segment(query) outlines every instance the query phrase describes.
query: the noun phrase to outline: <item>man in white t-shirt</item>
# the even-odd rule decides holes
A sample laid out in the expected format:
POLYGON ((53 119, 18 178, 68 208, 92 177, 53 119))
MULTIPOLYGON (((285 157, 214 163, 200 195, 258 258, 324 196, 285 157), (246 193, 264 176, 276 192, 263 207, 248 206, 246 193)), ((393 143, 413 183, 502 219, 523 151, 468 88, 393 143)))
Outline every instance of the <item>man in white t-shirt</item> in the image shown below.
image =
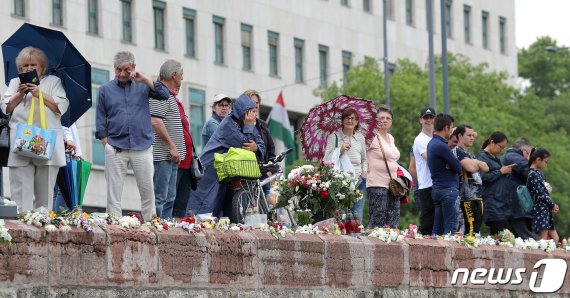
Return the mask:
POLYGON ((420 119, 422 130, 415 139, 413 146, 413 153, 416 163, 416 169, 418 185, 418 191, 414 194, 415 200, 420 200, 420 225, 419 229, 422 235, 431 235, 434 221, 435 209, 431 196, 432 186, 431 174, 427 164, 427 146, 433 135, 435 113, 435 109, 429 107, 421 110, 420 119))

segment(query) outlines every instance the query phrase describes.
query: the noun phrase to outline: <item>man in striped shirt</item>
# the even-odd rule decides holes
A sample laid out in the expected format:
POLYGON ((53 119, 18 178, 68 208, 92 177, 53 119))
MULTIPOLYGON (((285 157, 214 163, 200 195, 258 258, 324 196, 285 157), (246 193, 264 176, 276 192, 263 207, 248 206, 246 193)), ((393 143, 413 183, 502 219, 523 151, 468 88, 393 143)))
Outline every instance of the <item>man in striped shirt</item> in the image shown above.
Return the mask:
POLYGON ((184 141, 182 122, 180 116, 179 109, 175 98, 183 80, 183 69, 181 63, 175 60, 167 60, 161 67, 159 76, 159 80, 170 90, 170 97, 165 101, 150 99, 150 111, 153 129, 155 133, 153 144, 153 153, 154 173, 153 180, 154 184, 156 212, 159 217, 168 219, 172 218, 173 209, 176 192, 176 185, 178 165, 186 155, 186 149, 184 141))

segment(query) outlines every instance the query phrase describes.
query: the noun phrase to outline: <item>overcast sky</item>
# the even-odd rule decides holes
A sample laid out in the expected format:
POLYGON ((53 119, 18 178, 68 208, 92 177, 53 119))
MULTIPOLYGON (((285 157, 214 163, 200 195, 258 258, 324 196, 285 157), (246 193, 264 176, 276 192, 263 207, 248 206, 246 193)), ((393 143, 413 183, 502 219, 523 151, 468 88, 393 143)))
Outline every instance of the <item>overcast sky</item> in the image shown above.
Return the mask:
POLYGON ((555 39, 559 46, 570 46, 570 0, 515 0, 516 20, 516 43, 518 48, 528 47, 531 44, 540 36, 549 36, 555 39))

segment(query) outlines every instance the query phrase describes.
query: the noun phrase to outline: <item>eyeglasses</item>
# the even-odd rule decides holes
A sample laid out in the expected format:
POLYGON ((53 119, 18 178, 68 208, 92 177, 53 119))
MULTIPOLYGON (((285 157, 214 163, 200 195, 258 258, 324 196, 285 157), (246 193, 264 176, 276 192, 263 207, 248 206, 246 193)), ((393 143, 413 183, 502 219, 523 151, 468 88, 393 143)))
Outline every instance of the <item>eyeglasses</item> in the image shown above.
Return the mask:
POLYGON ((352 116, 351 117, 347 117, 343 119, 346 120, 350 120, 351 121, 358 120, 356 117, 352 116))
POLYGON ((232 106, 228 104, 227 104, 218 104, 218 106, 224 108, 228 108, 232 106))
POLYGON ((378 119, 382 121, 383 120, 391 121, 393 119, 390 117, 381 116, 383 117, 378 117, 378 119))

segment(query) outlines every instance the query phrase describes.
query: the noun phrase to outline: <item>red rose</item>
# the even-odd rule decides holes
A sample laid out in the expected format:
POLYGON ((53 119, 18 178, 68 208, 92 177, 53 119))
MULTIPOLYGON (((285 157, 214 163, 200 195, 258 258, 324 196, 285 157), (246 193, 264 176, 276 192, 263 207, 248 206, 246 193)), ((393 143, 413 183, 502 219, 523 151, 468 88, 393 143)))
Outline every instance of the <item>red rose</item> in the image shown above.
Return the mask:
POLYGON ((321 192, 320 194, 322 199, 327 199, 329 196, 329 192, 327 191, 321 191, 321 192))
POLYGON ((190 216, 180 219, 181 222, 186 222, 192 224, 196 223, 195 222, 195 218, 193 216, 190 216))
POLYGON ((289 180, 290 187, 292 187, 296 184, 295 183, 292 179, 290 182, 289 180))
POLYGON ((169 228, 168 224, 164 223, 163 225, 163 229, 166 230, 168 230, 168 226, 169 228))

